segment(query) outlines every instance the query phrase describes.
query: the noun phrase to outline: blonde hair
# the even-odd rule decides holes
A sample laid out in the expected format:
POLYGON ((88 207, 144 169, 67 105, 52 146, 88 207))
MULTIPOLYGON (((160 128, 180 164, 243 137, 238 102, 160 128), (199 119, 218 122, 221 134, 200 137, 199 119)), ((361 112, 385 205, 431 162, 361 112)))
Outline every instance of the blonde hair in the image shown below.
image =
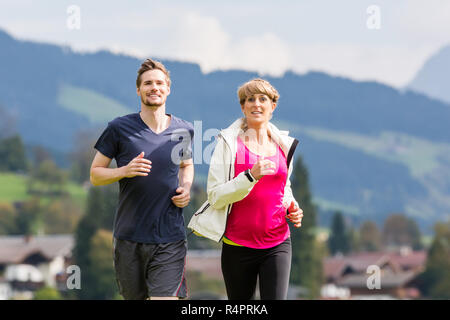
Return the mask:
MULTIPOLYGON (((263 79, 259 78, 255 78, 245 83, 239 87, 237 93, 239 101, 242 107, 248 98, 256 94, 265 94, 271 99, 273 103, 277 103, 280 96, 277 90, 267 81, 263 79)), ((245 116, 243 119, 243 123, 241 126, 242 130, 246 131, 248 127, 245 116)))
POLYGON ((255 78, 245 83, 239 87, 237 94, 241 105, 243 105, 248 97, 252 96, 256 94, 265 94, 275 103, 277 102, 280 96, 277 90, 267 81, 263 79, 259 78, 255 78))

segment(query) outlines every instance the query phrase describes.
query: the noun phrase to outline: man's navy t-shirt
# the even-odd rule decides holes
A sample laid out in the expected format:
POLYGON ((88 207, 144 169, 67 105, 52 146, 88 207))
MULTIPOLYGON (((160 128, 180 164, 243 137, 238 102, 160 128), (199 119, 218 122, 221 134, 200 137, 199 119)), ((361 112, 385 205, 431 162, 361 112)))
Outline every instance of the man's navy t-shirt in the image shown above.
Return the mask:
POLYGON ((105 156, 116 160, 117 167, 125 166, 134 158, 144 151, 144 158, 152 161, 151 170, 147 176, 138 176, 119 180, 120 189, 118 209, 116 213, 114 224, 114 237, 141 243, 166 243, 185 239, 186 236, 182 209, 174 205, 171 199, 176 193, 179 181, 178 177, 180 160, 192 159, 192 144, 194 131, 191 123, 171 115, 171 120, 168 128, 159 134, 152 131, 142 120, 138 112, 117 118, 110 122, 98 140, 94 147, 105 156))

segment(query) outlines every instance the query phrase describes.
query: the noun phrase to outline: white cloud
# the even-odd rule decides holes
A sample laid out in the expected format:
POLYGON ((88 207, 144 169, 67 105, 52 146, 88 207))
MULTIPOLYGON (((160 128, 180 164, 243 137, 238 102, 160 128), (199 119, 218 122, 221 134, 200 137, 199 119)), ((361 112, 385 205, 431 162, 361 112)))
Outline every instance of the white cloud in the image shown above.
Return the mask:
POLYGON ((302 73, 311 70, 318 70, 359 80, 375 80, 399 87, 406 85, 413 77, 426 59, 450 39, 450 2, 445 0, 431 0, 425 4, 420 0, 393 2, 378 0, 381 11, 381 30, 371 31, 365 27, 367 5, 355 0, 344 6, 325 2, 329 10, 324 13, 321 5, 312 3, 291 5, 262 2, 256 11, 248 1, 237 4, 193 3, 188 5, 181 2, 169 3, 162 1, 142 2, 132 7, 124 3, 91 2, 86 0, 78 0, 81 10, 82 27, 80 31, 70 31, 66 27, 68 1, 55 4, 49 0, 43 0, 42 5, 29 4, 33 9, 24 12, 21 5, 12 3, 0 10, 1 26, 21 38, 69 45, 77 51, 108 49, 117 53, 125 53, 141 58, 150 56, 198 63, 205 73, 220 69, 243 69, 278 76, 290 69, 302 73))
POLYGON ((226 53, 229 49, 231 37, 228 33, 224 31, 217 19, 213 17, 202 16, 194 12, 188 12, 177 19, 177 24, 173 27, 166 40, 163 50, 166 54, 175 58, 199 63, 204 71, 208 71, 229 63, 228 57, 226 57, 226 53))
POLYGON ((422 64, 424 60, 430 56, 434 51, 434 47, 420 47, 412 48, 399 46, 377 45, 365 45, 343 44, 336 45, 330 44, 315 44, 311 45, 299 45, 295 47, 293 55, 296 57, 296 64, 292 67, 296 71, 302 73, 312 70, 321 71, 340 76, 349 77, 356 80, 373 80, 391 85, 399 88, 404 86, 410 81, 422 64))
POLYGON ((185 61, 195 62, 199 64, 203 72, 207 73, 218 69, 244 69, 272 75, 281 75, 290 65, 290 47, 273 33, 266 33, 237 40, 224 29, 217 18, 210 16, 203 16, 195 12, 184 12, 183 15, 178 16, 176 25, 172 27, 166 38, 160 47, 154 46, 154 50, 159 55, 185 61))
POLYGON ((272 33, 266 33, 256 37, 246 38, 232 46, 231 50, 233 57, 233 67, 254 70, 262 74, 269 74, 275 76, 280 76, 288 69, 292 67, 292 55, 290 46, 284 42, 276 35, 272 33))
POLYGON ((450 40, 450 1, 446 0, 430 0, 425 3, 421 0, 410 0, 407 4, 392 8, 392 19, 396 19, 397 32, 398 36, 403 38, 403 41, 407 41, 410 43, 414 43, 419 46, 424 44, 445 45, 449 44, 450 40))
POLYGON ((219 69, 242 69, 275 76, 280 76, 287 70, 303 73, 312 69, 359 80, 375 80, 399 88, 404 86, 410 81, 426 59, 435 52, 432 45, 424 46, 409 47, 405 44, 398 45, 345 43, 341 44, 327 43, 301 44, 283 41, 277 34, 268 32, 255 35, 242 37, 238 39, 226 31, 217 18, 210 16, 205 16, 191 11, 178 15, 176 25, 171 24, 171 29, 161 46, 152 46, 159 56, 198 63, 203 72, 209 72, 219 69))

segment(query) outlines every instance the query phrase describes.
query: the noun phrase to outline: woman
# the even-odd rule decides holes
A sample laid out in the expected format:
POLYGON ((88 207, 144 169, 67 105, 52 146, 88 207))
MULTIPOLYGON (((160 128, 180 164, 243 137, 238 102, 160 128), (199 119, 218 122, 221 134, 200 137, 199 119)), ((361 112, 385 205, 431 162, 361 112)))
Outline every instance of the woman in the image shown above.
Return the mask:
POLYGON ((300 227, 303 214, 292 194, 289 178, 292 171, 291 160, 298 141, 288 136, 287 132, 281 131, 269 122, 276 107, 279 95, 275 88, 268 82, 262 79, 254 79, 241 86, 238 90, 238 96, 244 117, 235 121, 230 127, 221 131, 210 163, 207 186, 208 199, 194 215, 188 226, 197 234, 218 241, 223 240, 221 263, 228 299, 253 299, 258 276, 261 299, 286 299, 288 289, 291 260, 291 250, 290 233, 286 218, 293 222, 295 227, 300 227))

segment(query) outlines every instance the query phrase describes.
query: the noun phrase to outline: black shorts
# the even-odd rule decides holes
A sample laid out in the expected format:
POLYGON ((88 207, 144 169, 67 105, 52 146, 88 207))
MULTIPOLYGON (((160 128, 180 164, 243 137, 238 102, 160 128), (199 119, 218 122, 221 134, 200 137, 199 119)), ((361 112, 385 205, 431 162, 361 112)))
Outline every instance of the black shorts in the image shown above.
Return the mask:
POLYGON ((185 271, 187 244, 186 240, 181 240, 176 242, 157 244, 152 244, 138 243, 114 238, 114 243, 113 247, 115 272, 120 294, 127 300, 144 300, 150 297, 176 297, 185 298, 187 295, 185 275, 185 271))

